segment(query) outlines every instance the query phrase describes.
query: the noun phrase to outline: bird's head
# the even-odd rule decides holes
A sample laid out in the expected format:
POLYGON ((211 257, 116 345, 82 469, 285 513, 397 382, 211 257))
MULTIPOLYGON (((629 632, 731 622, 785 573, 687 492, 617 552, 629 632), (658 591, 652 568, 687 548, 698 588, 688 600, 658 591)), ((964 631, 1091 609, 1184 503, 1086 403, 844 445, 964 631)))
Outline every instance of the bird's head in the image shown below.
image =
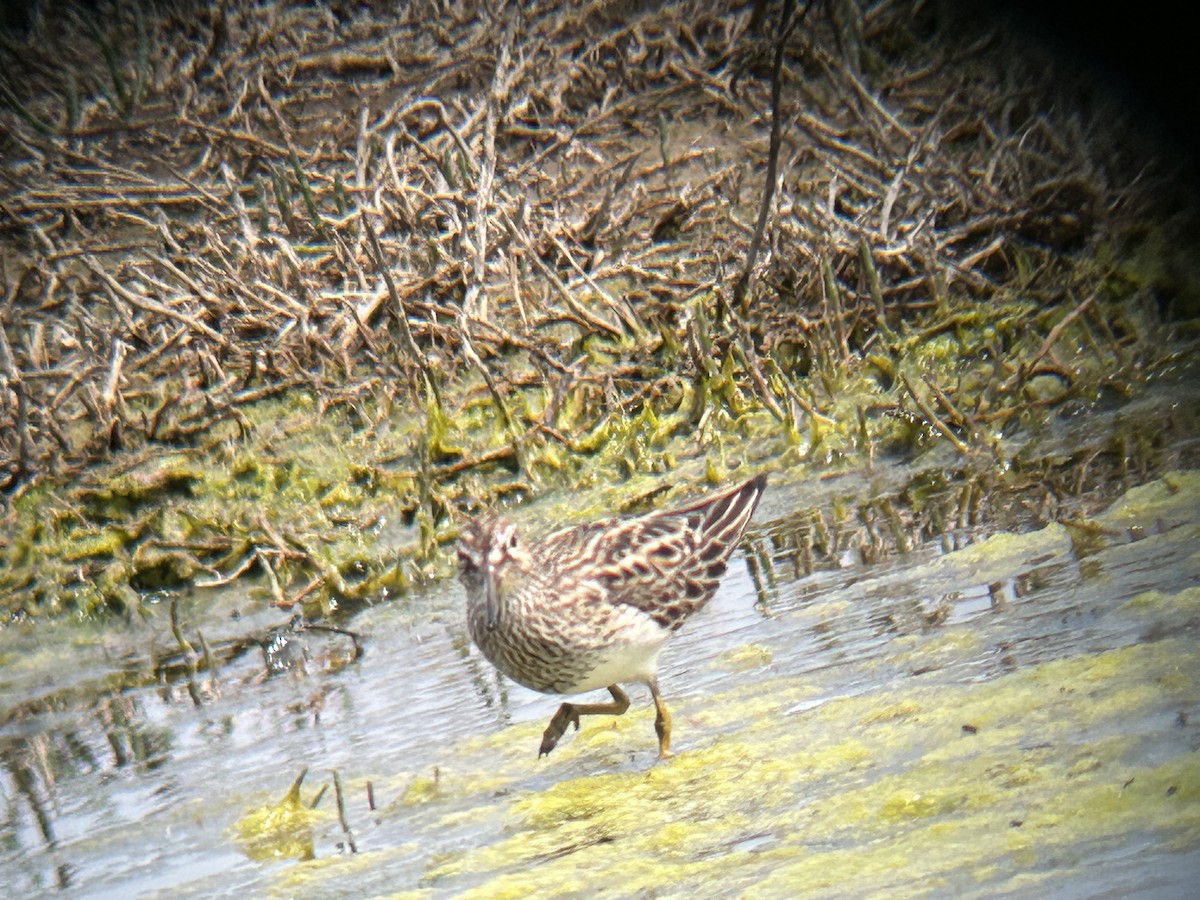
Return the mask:
POLYGON ((518 539, 518 531, 513 523, 502 517, 485 516, 466 524, 460 535, 457 550, 459 578, 467 589, 469 605, 474 606, 483 601, 486 626, 494 629, 500 610, 502 585, 507 572, 514 566, 523 568, 528 561, 528 557, 518 539))

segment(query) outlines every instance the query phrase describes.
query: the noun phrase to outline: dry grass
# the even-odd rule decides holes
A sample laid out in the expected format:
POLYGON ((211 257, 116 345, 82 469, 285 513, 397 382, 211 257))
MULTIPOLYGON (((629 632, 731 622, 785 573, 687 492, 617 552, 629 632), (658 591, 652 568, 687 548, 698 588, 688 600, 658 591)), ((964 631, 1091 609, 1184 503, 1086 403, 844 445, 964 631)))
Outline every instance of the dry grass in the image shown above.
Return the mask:
POLYGON ((1052 66, 1019 52, 1002 32, 943 28, 934 4, 666 5, 410 3, 393 15, 354 4, 317 6, 240 2, 213 7, 118 5, 36 24, 29 36, 5 35, 0 77, 0 489, 11 501, 48 476, 59 482, 103 458, 138 448, 202 445, 250 424, 244 410, 269 396, 308 391, 322 411, 347 408, 367 427, 433 406, 450 426, 481 397, 496 409, 500 444, 436 469, 442 482, 500 458, 524 469, 531 447, 552 443, 583 459, 598 423, 676 404, 696 427, 761 409, 794 441, 841 426, 864 454, 892 417, 909 418, 968 454, 992 445, 988 435, 1033 406, 1052 404, 1109 375, 1129 379, 1146 363, 1142 329, 1146 283, 1130 275, 1120 249, 1145 206, 1155 167, 1135 156, 1113 118, 1052 66), (990 377, 969 379, 919 356, 930 340, 950 333, 990 377), (878 385, 872 398, 839 408, 851 382, 865 373, 878 385), (514 397, 538 383, 550 398, 534 413, 514 397), (1028 392, 1037 377, 1050 376, 1062 390, 1028 392))

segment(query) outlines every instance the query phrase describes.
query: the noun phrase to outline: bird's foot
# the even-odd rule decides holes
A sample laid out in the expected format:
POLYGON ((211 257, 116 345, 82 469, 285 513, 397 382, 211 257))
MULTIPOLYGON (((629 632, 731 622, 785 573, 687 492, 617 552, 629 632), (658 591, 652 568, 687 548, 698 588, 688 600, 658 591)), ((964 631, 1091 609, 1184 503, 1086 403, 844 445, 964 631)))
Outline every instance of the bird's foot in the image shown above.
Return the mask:
POLYGON ((563 703, 560 707, 545 730, 539 750, 539 759, 543 756, 548 755, 555 747, 569 726, 573 724, 577 731, 580 726, 579 714, 571 704, 563 703))

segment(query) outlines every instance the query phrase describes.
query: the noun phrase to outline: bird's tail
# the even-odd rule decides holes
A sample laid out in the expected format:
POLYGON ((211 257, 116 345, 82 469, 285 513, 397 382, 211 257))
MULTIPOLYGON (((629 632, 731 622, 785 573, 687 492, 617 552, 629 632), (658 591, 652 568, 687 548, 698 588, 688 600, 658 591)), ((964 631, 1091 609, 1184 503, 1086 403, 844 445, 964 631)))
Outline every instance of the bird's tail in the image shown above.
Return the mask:
POLYGON ((677 511, 693 521, 700 536, 701 558, 706 563, 722 563, 729 558, 749 523, 765 489, 767 479, 765 475, 760 475, 717 497, 708 498, 695 505, 677 511))

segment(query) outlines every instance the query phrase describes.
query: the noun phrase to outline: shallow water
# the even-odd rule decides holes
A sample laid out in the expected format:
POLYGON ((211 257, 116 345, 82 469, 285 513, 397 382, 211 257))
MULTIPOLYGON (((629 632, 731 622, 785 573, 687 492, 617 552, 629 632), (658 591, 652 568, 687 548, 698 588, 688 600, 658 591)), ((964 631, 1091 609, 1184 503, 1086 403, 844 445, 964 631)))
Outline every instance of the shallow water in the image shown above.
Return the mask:
MULTIPOLYGON (((1200 474, 1176 473, 1125 494, 1080 542, 1060 524, 1024 534, 956 535, 956 551, 935 543, 871 566, 853 560, 804 575, 776 545, 787 511, 814 502, 796 486, 774 487, 756 517, 750 543, 772 562, 773 586, 757 590, 744 554, 737 557, 716 598, 666 647, 659 679, 675 718, 675 759, 658 762, 648 694, 634 687, 634 706, 620 719, 591 718, 546 759, 536 758, 539 735, 559 701, 506 683, 469 647, 456 583, 373 609, 349 624, 367 637, 367 654, 348 667, 323 667, 315 635, 311 674, 264 678, 257 654, 186 682, 110 692, 95 705, 85 700, 123 661, 171 643, 165 615, 117 636, 63 624, 4 631, 0 672, 4 704, 54 691, 52 707, 0 726, 4 811, 0 826, 0 880, 12 891, 83 896, 209 896, 215 893, 327 896, 590 893, 599 888, 658 896, 753 892, 764 896, 888 894, 1185 896, 1200 865, 1200 474), (303 768, 302 803, 328 788, 311 816, 277 805, 303 768), (347 830, 339 823, 332 772, 339 775, 347 830)), ((221 603, 244 616, 210 628, 209 641, 278 619, 255 610, 262 602, 228 592, 221 603)))

